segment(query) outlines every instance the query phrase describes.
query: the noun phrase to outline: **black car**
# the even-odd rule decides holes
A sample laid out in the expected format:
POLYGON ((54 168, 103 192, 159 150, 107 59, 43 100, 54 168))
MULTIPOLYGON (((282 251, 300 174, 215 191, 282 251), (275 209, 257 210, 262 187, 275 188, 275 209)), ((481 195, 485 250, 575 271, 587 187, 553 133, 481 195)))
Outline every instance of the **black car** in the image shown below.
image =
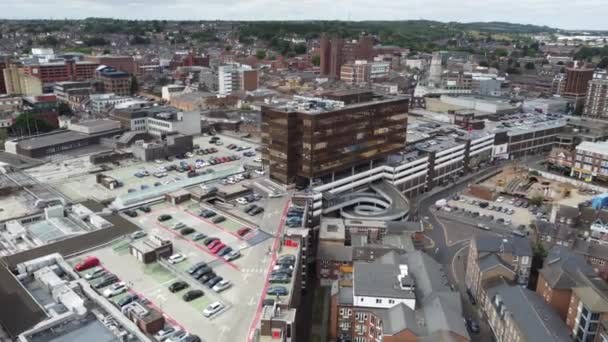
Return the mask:
POLYGON ((248 214, 253 210, 257 208, 258 208, 258 206, 254 204, 248 206, 244 209, 245 213, 249 213, 248 214))
POLYGON ((129 294, 117 302, 118 307, 121 308, 125 306, 138 300, 139 298, 137 294, 129 294))
POLYGON ((138 209, 145 213, 147 213, 151 212, 151 208, 147 206, 143 206, 138 209))
POLYGON ((173 293, 178 292, 184 289, 189 287, 189 284, 183 281, 178 281, 173 283, 169 286, 168 290, 173 293))
POLYGON ((188 335, 179 341, 186 342, 201 342, 201 338, 199 336, 191 334, 192 335, 188 335))
POLYGON ((109 286, 117 282, 118 282, 118 277, 115 275, 111 274, 101 279, 100 282, 95 285, 96 290, 97 289, 100 289, 104 287, 109 286))
POLYGON ((204 266, 202 267, 193 273, 192 272, 192 277, 198 280, 200 278, 204 275, 208 273, 212 272, 212 271, 211 267, 207 266, 204 266))
POLYGON ((207 263, 203 262, 199 262, 191 266, 186 272, 191 275, 195 273, 197 271, 205 266, 207 266, 207 263))
POLYGON ((470 289, 467 288, 466 292, 469 299, 472 305, 477 305, 476 300, 473 295, 470 289))
POLYGON ((480 328, 479 324, 475 321, 471 319, 465 319, 467 329, 468 329, 470 333, 477 334, 480 332, 480 328))
POLYGON ((277 264, 289 264, 293 265, 295 263, 296 259, 297 258, 293 255, 291 254, 287 254, 279 257, 277 261, 277 264))
POLYGON ((219 276, 217 276, 208 281, 206 282, 208 283, 204 284, 210 288, 214 288, 212 287, 216 285, 216 284, 223 280, 223 277, 219 276))
POLYGON ((217 216, 212 219, 212 222, 217 224, 218 223, 224 222, 226 219, 225 217, 220 215, 221 216, 217 216))
POLYGON ((199 278, 199 282, 203 284, 204 284, 209 280, 217 276, 214 272, 210 272, 203 275, 199 278))
POLYGON ((185 293, 182 297, 183 300, 187 302, 188 302, 203 296, 204 294, 205 293, 201 290, 195 289, 197 290, 191 290, 185 293))
POLYGON ((185 236, 191 234, 195 231, 193 228, 187 227, 183 229, 180 232, 181 235, 185 236))
POLYGON ((210 210, 202 210, 199 216, 200 216, 204 218, 210 218, 216 215, 216 213, 214 211, 210 210))
POLYGON ((257 215, 263 212, 264 212, 264 208, 260 207, 255 208, 257 209, 252 210, 249 214, 253 216, 257 215))
POLYGON ((161 215, 156 219, 160 222, 162 222, 172 219, 172 216, 170 215, 165 214, 161 215))
POLYGON ((134 218, 132 217, 137 217, 138 215, 136 211, 132 210, 127 210, 123 212, 128 216, 134 218))
POLYGON ((231 252, 232 252, 233 249, 231 247, 227 246, 223 248, 216 254, 221 257, 222 257, 231 252))

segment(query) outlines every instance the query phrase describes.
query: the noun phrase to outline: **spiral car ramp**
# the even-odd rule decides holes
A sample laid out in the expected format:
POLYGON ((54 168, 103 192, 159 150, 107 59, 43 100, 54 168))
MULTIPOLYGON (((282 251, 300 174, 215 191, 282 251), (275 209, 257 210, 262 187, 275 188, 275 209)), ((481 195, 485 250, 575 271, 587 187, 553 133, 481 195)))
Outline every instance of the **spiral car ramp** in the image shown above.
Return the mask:
POLYGON ((326 199, 323 214, 328 214, 339 210, 342 217, 346 219, 363 220, 379 220, 388 221, 401 220, 408 217, 409 209, 409 202, 405 196, 393 185, 385 181, 369 184, 369 189, 364 191, 342 194, 335 197, 326 199))

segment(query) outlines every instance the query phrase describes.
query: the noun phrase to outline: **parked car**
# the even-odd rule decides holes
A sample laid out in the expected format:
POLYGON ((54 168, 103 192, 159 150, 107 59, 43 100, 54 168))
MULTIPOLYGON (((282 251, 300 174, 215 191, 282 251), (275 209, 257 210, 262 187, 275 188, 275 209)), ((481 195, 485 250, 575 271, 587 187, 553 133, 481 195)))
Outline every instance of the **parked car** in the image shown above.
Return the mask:
POLYGON ((241 198, 237 198, 236 201, 239 204, 244 205, 248 203, 248 201, 243 197, 239 197, 241 198))
POLYGON ((238 251, 232 251, 225 255, 224 258, 227 261, 231 261, 235 260, 241 256, 241 253, 238 251))
POLYGON ((248 227, 245 227, 238 230, 237 231, 237 235, 243 237, 248 234, 248 233, 252 231, 252 229, 248 227))
POLYGON ((147 206, 141 206, 143 207, 139 207, 139 211, 140 210, 145 213, 147 213, 151 212, 151 208, 147 206))
POLYGON ((136 231, 130 235, 131 239, 136 240, 134 239, 139 239, 144 237, 147 236, 147 233, 143 231, 136 231))
POLYGON ((182 254, 178 254, 171 255, 167 260, 169 264, 176 264, 182 262, 186 260, 186 257, 182 254))
POLYGON ((195 289, 196 290, 191 290, 185 293, 182 297, 183 300, 187 302, 189 302, 193 300, 203 296, 204 294, 205 293, 201 290, 195 289))
POLYGON ((178 230, 188 227, 183 223, 181 222, 178 222, 173 225, 173 229, 178 230))
POLYGON ((85 259, 79 262, 75 265, 75 270, 79 272, 95 267, 100 265, 100 262, 98 258, 93 256, 87 256, 85 259))
POLYGON ((466 291, 468 297, 472 305, 476 305, 477 304, 476 300, 473 295, 470 289, 467 288, 466 291))
POLYGON ((220 250, 217 254, 218 256, 222 257, 226 255, 231 252, 232 252, 233 249, 231 247, 227 246, 226 246, 220 250))
POLYGON ((207 237, 207 235, 203 233, 198 232, 198 233, 193 234, 191 238, 192 238, 193 241, 198 241, 203 239, 207 237))
POLYGON ((168 290, 172 293, 178 292, 184 289, 189 287, 189 284, 183 281, 177 281, 173 283, 168 287, 168 290))
POLYGON ((112 274, 108 274, 100 279, 100 280, 95 286, 94 285, 95 289, 100 289, 111 285, 117 282, 118 282, 118 278, 116 275, 112 274))
POLYGON ((282 286, 271 286, 266 290, 267 295, 280 296, 285 296, 289 293, 286 287, 282 286))
POLYGON ((126 215, 132 218, 138 216, 137 212, 133 210, 126 210, 124 211, 125 215, 126 215))
POLYGON ((216 224, 226 221, 226 218, 223 216, 220 215, 215 217, 212 220, 212 222, 216 224))
POLYGON ((224 307, 224 305, 220 302, 214 302, 206 307, 203 312, 203 315, 206 317, 210 317, 215 314, 222 310, 224 307))
POLYGON ((217 276, 207 281, 205 285, 210 288, 212 288, 218 283, 223 280, 223 277, 219 276, 217 276))
POLYGON ((225 279, 220 281, 212 287, 212 290, 219 293, 227 289, 232 286, 232 284, 229 280, 225 280, 225 279))
POLYGON ((214 254, 218 254, 218 252, 223 248, 227 246, 225 244, 220 242, 221 243, 217 244, 212 248, 211 247, 211 252, 214 254))
POLYGON ((200 216, 204 218, 210 218, 216 215, 216 213, 215 212, 211 210, 206 210, 206 209, 201 211, 200 216))
POLYGON ((124 292, 127 290, 127 285, 123 282, 119 282, 114 284, 109 288, 103 291, 103 293, 104 297, 109 298, 115 296, 124 292))
POLYGON ((465 319, 467 329, 470 333, 477 334, 480 332, 480 328, 478 323, 475 321, 471 319, 465 319))
POLYGON ((290 282, 291 281, 291 277, 284 273, 280 273, 270 277, 269 282, 274 284, 275 283, 282 283, 286 284, 290 282))
POLYGON ((166 340, 171 337, 179 331, 182 331, 178 329, 180 328, 170 327, 166 327, 154 334, 154 337, 157 341, 162 342, 166 340))
POLYGON ((204 274, 200 277, 198 279, 201 284, 204 284, 211 279, 217 276, 214 272, 211 271, 204 274))
POLYGON ((172 216, 170 215, 165 214, 161 215, 156 219, 160 222, 162 222, 172 219, 172 216))
POLYGON ((206 262, 198 262, 186 270, 187 273, 191 275, 201 268, 208 265, 207 264, 206 262))
POLYGON ((192 277, 198 280, 199 279, 204 275, 208 273, 212 272, 212 271, 211 267, 207 266, 204 266, 199 269, 192 274, 192 277))
POLYGON ((187 227, 183 229, 180 232, 181 235, 186 236, 193 233, 195 230, 193 228, 187 227))
POLYGON ((140 297, 136 294, 128 294, 128 295, 124 297, 117 302, 117 306, 120 308, 124 307, 125 306, 138 300, 139 298, 140 297))
POLYGON ((104 268, 97 266, 99 267, 96 267, 92 270, 84 275, 84 278, 88 280, 92 280, 101 277, 106 274, 106 272, 104 268))
POLYGON ((277 260, 277 264, 286 264, 291 265, 295 264, 296 258, 293 254, 287 254, 280 256, 277 260))
POLYGON ((208 246, 215 241, 219 241, 219 238, 215 237, 208 237, 203 240, 203 244, 206 246, 208 246))

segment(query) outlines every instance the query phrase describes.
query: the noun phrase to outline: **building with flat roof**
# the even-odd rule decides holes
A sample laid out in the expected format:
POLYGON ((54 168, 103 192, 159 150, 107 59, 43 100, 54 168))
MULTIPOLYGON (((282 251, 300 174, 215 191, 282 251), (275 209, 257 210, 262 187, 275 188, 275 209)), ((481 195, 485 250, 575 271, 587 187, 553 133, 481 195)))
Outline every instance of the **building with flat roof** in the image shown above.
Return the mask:
POLYGON ((231 64, 220 66, 218 70, 218 79, 219 95, 227 95, 237 91, 251 91, 256 90, 259 86, 259 79, 258 70, 254 69, 250 66, 246 65, 231 64))
POLYGON ((583 112, 583 117, 594 118, 602 120, 608 120, 608 74, 605 72, 598 72, 593 75, 593 79, 590 80, 585 99, 584 111, 583 112))
POLYGON ((32 137, 14 139, 10 140, 5 143, 5 150, 8 152, 34 158, 37 158, 87 146, 98 144, 102 138, 120 135, 124 130, 119 127, 116 122, 109 120, 101 120, 99 121, 91 121, 78 124, 73 124, 73 129, 62 131, 56 131, 32 137))
POLYGON ((604 180, 608 179, 608 168, 605 166, 608 161, 608 142, 596 142, 584 141, 576 146, 576 152, 571 175, 580 178, 590 179, 597 178, 604 180))
POLYGON ((145 132, 160 138, 175 133, 186 135, 192 135, 201 133, 201 118, 200 113, 196 111, 188 112, 181 111, 174 107, 166 106, 145 106, 134 106, 134 108, 115 108, 110 115, 111 118, 120 122, 122 127, 133 132, 145 132))
POLYGON ((95 73, 95 77, 98 83, 100 90, 105 93, 111 93, 115 94, 119 96, 126 96, 131 94, 131 85, 132 77, 129 73, 122 71, 117 70, 111 67, 101 65, 97 68, 95 73))
POLYGON ((385 98, 381 100, 347 105, 339 101, 294 96, 292 100, 287 102, 275 102, 268 106, 262 106, 262 140, 265 149, 263 158, 270 168, 270 177, 284 184, 294 183, 298 177, 309 182, 321 176, 339 172, 359 164, 366 163, 398 151, 404 147, 407 122, 408 99, 400 98, 385 98))

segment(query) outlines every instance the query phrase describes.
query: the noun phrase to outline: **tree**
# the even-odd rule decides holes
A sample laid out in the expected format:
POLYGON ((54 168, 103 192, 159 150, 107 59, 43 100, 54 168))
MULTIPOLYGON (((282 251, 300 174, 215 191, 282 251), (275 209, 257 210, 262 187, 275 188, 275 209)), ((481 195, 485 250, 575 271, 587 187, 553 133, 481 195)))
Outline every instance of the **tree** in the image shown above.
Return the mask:
POLYGON ((538 272, 543 266, 544 261, 548 254, 542 243, 537 241, 532 245, 533 255, 532 262, 531 266, 530 275, 528 286, 529 289, 534 290, 536 289, 538 277, 538 272))
POLYGON ((608 57, 603 57, 597 65, 597 68, 605 69, 608 68, 608 57))
POLYGON ((301 43, 294 46, 294 52, 299 55, 304 54, 307 52, 307 48, 306 44, 301 43))
POLYGON ((133 45, 145 45, 150 44, 150 39, 143 37, 139 35, 135 35, 130 41, 130 44, 133 45))
POLYGON ((544 201, 544 197, 541 195, 536 195, 529 199, 529 203, 536 206, 540 206, 542 205, 544 201))
POLYGON ((157 80, 157 84, 161 86, 163 86, 167 85, 171 82, 169 78, 165 75, 163 75, 157 80))
POLYGON ((229 51, 228 52, 232 50, 232 46, 228 45, 226 46, 225 47, 225 51, 229 51))
POLYGON ((111 50, 109 49, 104 49, 103 51, 103 55, 109 55, 111 54, 111 50))
POLYGON ((530 62, 527 62, 524 66, 526 70, 534 70, 535 68, 535 67, 534 63, 530 62))
POLYGON ((59 44, 59 40, 56 37, 52 36, 47 36, 40 40, 40 42, 41 44, 47 46, 55 47, 59 44))
POLYGON ((315 66, 319 66, 320 64, 320 55, 319 55, 315 54, 317 55, 312 56, 312 59, 311 60, 313 65, 315 66))
POLYGON ((495 55, 500 57, 504 57, 508 56, 508 51, 505 49, 501 48, 497 48, 494 52, 495 55))
POLYGON ((59 117, 60 116, 69 116, 69 117, 73 116, 74 113, 73 112, 69 105, 65 102, 59 102, 58 105, 57 109, 59 117))
POLYGON ((135 94, 137 93, 139 89, 139 85, 137 79, 133 74, 131 77, 131 94, 135 94))
POLYGON ((479 64, 480 67, 489 67, 489 65, 487 61, 480 61, 479 64))
POLYGON ((15 124, 10 128, 14 133, 22 135, 33 135, 48 132, 54 129, 49 123, 41 119, 34 113, 25 112, 19 115, 15 121, 15 124))
POLYGON ((266 54, 267 55, 265 50, 257 50, 256 53, 256 57, 258 60, 262 60, 266 58, 266 54))

